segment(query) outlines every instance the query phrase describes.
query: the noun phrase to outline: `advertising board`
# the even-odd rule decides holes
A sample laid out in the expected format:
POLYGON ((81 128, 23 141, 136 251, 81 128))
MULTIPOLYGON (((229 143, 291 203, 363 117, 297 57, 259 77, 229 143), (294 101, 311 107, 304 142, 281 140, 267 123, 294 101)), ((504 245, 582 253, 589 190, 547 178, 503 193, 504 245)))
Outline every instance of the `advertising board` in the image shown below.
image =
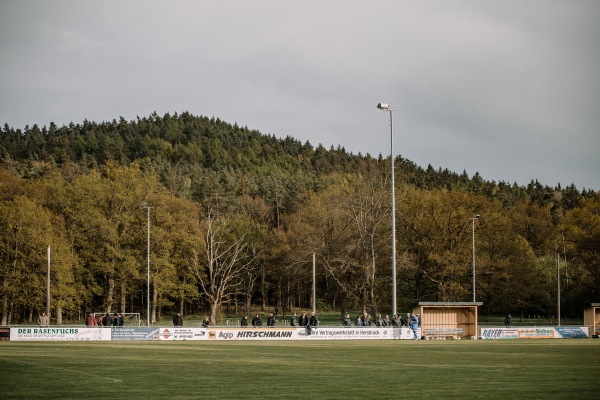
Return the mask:
POLYGON ((506 327, 496 327, 494 328, 481 328, 481 332, 480 337, 483 339, 527 339, 570 338, 585 338, 589 337, 588 327, 506 327))
POLYGON ((0 341, 9 341, 10 339, 10 328, 6 327, 0 327, 0 341))
POLYGON ((208 340, 207 328, 192 328, 174 327, 172 328, 159 328, 159 340, 208 340))
POLYGON ((299 335, 302 339, 315 340, 346 340, 369 339, 377 340, 378 339, 394 339, 394 329, 390 327, 388 328, 381 328, 375 327, 371 328, 367 327, 341 327, 339 328, 318 328, 312 329, 310 335, 299 335))
POLYGON ((300 332, 304 332, 304 328, 298 328, 291 327, 287 328, 207 328, 208 340, 290 340, 297 340, 301 339, 300 332))
POLYGON ((10 329, 10 341, 84 341, 111 340, 111 329, 105 328, 93 328, 71 327, 50 327, 46 328, 36 327, 21 327, 10 329))
POLYGON ((111 328, 111 340, 116 340, 120 341, 127 340, 131 341, 134 340, 142 341, 153 340, 159 340, 159 328, 131 328, 122 327, 118 328, 111 328))

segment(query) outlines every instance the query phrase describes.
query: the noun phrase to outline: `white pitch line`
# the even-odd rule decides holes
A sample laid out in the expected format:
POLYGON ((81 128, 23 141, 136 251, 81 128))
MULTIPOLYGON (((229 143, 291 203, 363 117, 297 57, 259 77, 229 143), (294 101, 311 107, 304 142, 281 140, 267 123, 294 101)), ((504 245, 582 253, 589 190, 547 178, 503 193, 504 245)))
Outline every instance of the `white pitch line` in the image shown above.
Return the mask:
POLYGON ((38 366, 48 369, 52 369, 61 371, 65 371, 77 374, 84 375, 95 378, 103 380, 107 380, 114 383, 121 383, 124 381, 117 379, 106 377, 96 374, 75 370, 60 367, 50 366, 45 364, 37 363, 29 361, 17 360, 4 358, 5 361, 10 361, 38 366))

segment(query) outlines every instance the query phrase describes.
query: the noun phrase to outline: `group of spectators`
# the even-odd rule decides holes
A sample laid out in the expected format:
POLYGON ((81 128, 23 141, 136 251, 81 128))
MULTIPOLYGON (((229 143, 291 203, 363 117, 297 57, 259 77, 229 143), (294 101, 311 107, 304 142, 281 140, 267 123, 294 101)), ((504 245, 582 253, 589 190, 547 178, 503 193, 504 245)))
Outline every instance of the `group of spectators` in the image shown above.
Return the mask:
MULTIPOLYGON (((415 339, 417 336, 416 330, 417 331, 419 324, 419 314, 414 314, 408 313, 404 316, 394 315, 390 321, 389 314, 382 318, 382 314, 376 314, 374 325, 378 327, 392 327, 396 326, 403 327, 408 327, 413 331, 415 339)), ((359 327, 368 326, 372 326, 371 317, 368 313, 364 312, 362 316, 358 314, 354 322, 354 326, 359 327)), ((351 316, 347 312, 342 320, 342 325, 346 327, 352 326, 351 316)))
MULTIPOLYGON (((174 327, 183 327, 183 317, 182 317, 180 312, 177 312, 173 318, 173 323, 174 327)), ((202 327, 206 328, 210 326, 210 320, 208 316, 203 319, 202 323, 202 327)))
MULTIPOLYGON (((385 327, 402 326, 414 328, 413 331, 417 330, 419 323, 419 315, 408 313, 404 316, 395 315, 391 320, 387 314, 383 318, 381 314, 377 314, 373 324, 378 327, 385 327)), ((311 312, 310 318, 305 311, 299 317, 295 311, 290 317, 289 325, 293 327, 299 326, 302 327, 316 327, 320 324, 318 318, 315 312, 311 312)), ((240 326, 246 327, 250 324, 254 327, 259 327, 263 326, 263 320, 258 312, 250 321, 248 315, 244 315, 240 321, 240 326)), ((365 326, 372 326, 371 317, 366 311, 362 316, 358 314, 354 322, 354 326, 360 327, 365 326)), ((173 318, 173 326, 178 327, 183 327, 183 319, 179 311, 173 318)), ((275 313, 270 312, 266 324, 267 327, 274 327, 277 321, 275 313)), ((346 327, 352 326, 351 316, 347 312, 342 320, 342 325, 346 327)), ((211 324, 207 316, 202 323, 202 327, 207 327, 211 324)))
MULTIPOLYGON (((314 327, 318 326, 319 322, 318 318, 315 312, 312 312, 310 317, 308 317, 306 312, 302 312, 302 314, 299 318, 295 312, 294 312, 290 318, 290 326, 299 326, 303 327, 310 326, 314 327)), ((267 322, 266 327, 274 327, 277 321, 276 318, 277 315, 272 312, 270 312, 267 322)), ((259 327, 263 325, 262 319, 259 314, 255 314, 255 315, 251 321, 251 325, 254 327, 259 327)), ((248 326, 248 316, 244 315, 240 322, 240 326, 248 326)))
POLYGON ((97 320, 92 313, 89 313, 87 317, 85 322, 86 326, 91 327, 96 327, 94 326, 103 327, 120 327, 124 326, 124 319, 121 313, 114 312, 112 317, 109 312, 99 315, 97 320))
MULTIPOLYGON (((412 314, 408 313, 404 316, 394 315, 392 319, 389 318, 389 315, 385 315, 383 318, 381 314, 376 314, 374 323, 372 322, 372 318, 368 313, 364 312, 363 315, 357 315, 354 321, 354 326, 373 326, 373 324, 378 327, 403 326, 410 326, 413 318, 416 318, 418 321, 418 314, 412 314)), ((347 312, 342 320, 342 325, 347 327, 352 326, 352 323, 350 315, 347 312)))

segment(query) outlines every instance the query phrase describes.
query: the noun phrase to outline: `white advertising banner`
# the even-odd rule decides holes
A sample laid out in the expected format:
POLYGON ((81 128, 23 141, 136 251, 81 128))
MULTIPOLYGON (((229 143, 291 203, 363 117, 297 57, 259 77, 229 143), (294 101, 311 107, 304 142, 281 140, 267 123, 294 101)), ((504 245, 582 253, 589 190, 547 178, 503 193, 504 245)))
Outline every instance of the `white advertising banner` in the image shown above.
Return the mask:
POLYGON ((348 340, 371 339, 375 340, 378 339, 394 339, 394 329, 390 327, 389 328, 369 327, 348 327, 330 328, 326 327, 324 328, 315 328, 311 330, 311 334, 307 336, 305 332, 303 332, 302 339, 319 340, 348 340))
POLYGON ((208 335, 206 328, 192 328, 175 327, 171 328, 159 328, 159 340, 208 340, 208 335))
POLYGON ((421 339, 421 327, 417 328, 416 333, 416 338, 415 337, 415 332, 411 329, 407 327, 403 327, 399 328, 394 328, 394 339, 411 340, 411 339, 421 339))
POLYGON ((498 327, 496 328, 481 328, 481 339, 541 339, 556 338, 560 339, 569 338, 589 338, 589 331, 588 327, 503 327, 498 327))
MULTIPOLYGON (((414 339, 414 332, 408 328, 395 328, 389 327, 385 328, 371 327, 322 327, 312 328, 309 333, 304 327, 290 327, 288 328, 207 328, 207 335, 209 340, 363 340, 367 339, 371 340, 386 339, 414 339)), ((420 338, 420 328, 417 331, 417 338, 420 338)), ((169 340, 179 340, 174 338, 169 340)))
POLYGON ((299 332, 304 332, 304 329, 291 327, 287 328, 208 328, 207 331, 209 340, 297 340, 301 339, 299 332))
POLYGON ((111 340, 111 328, 93 328, 71 327, 50 327, 46 328, 38 327, 24 327, 20 328, 10 328, 10 341, 86 341, 111 340))

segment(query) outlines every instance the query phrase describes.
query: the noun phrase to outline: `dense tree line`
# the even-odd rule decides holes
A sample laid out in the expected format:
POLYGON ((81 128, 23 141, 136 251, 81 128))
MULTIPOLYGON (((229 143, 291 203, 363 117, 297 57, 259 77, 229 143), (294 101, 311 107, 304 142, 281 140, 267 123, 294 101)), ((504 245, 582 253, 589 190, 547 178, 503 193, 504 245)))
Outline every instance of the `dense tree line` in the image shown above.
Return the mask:
MULTIPOLYGON (((281 139, 216 119, 182 114, 158 116, 155 112, 150 117, 108 122, 14 129, 6 125, 0 132, 0 323, 30 322, 45 306, 46 247, 52 248, 52 318, 58 322, 79 320, 89 311, 145 312, 147 211, 141 203, 151 206, 151 317, 153 321, 166 312, 208 313, 215 322, 226 311, 273 307, 284 309, 310 306, 312 254, 317 258, 319 307, 338 310, 365 309, 373 313, 391 311, 391 197, 389 185, 389 158, 347 153, 342 147, 326 149, 289 138, 281 139)), ((600 301, 600 194, 591 190, 545 186, 534 180, 528 186, 484 181, 483 177, 419 167, 408 160, 397 157, 396 216, 398 267, 398 304, 404 312, 418 301, 470 301, 472 293, 472 215, 482 215, 476 220, 477 300, 484 302, 484 313, 554 314, 556 310, 557 260, 561 266, 563 314, 578 316, 586 303, 600 301)))

